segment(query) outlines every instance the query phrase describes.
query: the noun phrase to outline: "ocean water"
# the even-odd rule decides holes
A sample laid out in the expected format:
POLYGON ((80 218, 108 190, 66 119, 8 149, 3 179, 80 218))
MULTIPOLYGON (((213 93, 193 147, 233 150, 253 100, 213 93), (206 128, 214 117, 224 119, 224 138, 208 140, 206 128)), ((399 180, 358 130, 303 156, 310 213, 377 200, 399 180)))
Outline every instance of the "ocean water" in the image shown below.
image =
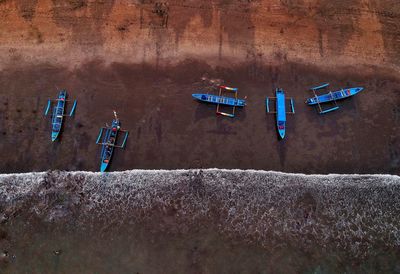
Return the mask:
POLYGON ((0 259, 0 273, 335 273, 339 272, 356 273, 400 273, 400 177, 389 175, 310 175, 263 171, 206 169, 202 170, 140 170, 106 173, 52 171, 35 173, 0 175, 0 249, 3 253, 0 259))

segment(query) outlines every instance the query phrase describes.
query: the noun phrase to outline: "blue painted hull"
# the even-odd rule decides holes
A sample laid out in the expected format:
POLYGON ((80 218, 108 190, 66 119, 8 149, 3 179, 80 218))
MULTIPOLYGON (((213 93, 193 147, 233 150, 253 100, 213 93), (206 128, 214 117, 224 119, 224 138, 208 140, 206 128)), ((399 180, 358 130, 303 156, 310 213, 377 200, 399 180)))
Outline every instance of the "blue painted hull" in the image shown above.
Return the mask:
POLYGON ((246 101, 243 99, 237 99, 229 97, 220 96, 216 95, 204 94, 192 94, 192 97, 200 101, 215 104, 225 105, 235 107, 243 107, 246 105, 246 101))
POLYGON ((63 89, 59 94, 56 106, 53 108, 52 117, 52 130, 51 137, 53 142, 56 141, 60 133, 62 126, 64 114, 66 100, 67 96, 67 92, 63 89))
POLYGON ((344 99, 355 95, 362 91, 365 88, 359 87, 355 87, 357 88, 349 88, 336 91, 321 95, 315 97, 309 98, 306 100, 306 104, 311 105, 315 105, 319 103, 326 103, 330 102, 344 99))
POLYGON ((105 135, 104 135, 103 139, 103 143, 101 152, 101 156, 100 171, 103 172, 107 169, 110 163, 112 157, 118 134, 118 132, 120 128, 120 122, 117 120, 113 120, 111 128, 106 129, 105 135))
POLYGON ((105 172, 106 171, 108 167, 108 163, 101 163, 100 170, 100 172, 105 172))
POLYGON ((285 95, 283 91, 278 89, 276 92, 276 102, 277 118, 276 120, 278 132, 281 139, 285 138, 286 124, 286 112, 285 99, 285 95))
POLYGON ((58 131, 52 131, 51 138, 52 138, 52 142, 56 141, 59 135, 60 131, 56 132, 58 131))

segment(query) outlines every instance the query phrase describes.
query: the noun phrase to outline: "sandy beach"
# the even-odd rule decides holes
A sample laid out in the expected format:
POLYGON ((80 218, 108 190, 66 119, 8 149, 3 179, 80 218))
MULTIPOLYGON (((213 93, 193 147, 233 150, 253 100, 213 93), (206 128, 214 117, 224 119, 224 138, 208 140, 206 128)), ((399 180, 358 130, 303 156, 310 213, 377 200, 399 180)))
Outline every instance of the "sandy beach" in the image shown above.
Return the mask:
POLYGON ((292 64, 276 67, 258 66, 254 64, 227 69, 221 68, 214 69, 204 63, 189 60, 174 66, 160 68, 142 65, 120 64, 105 65, 100 62, 91 62, 75 70, 43 65, 20 69, 6 69, 0 76, 1 93, 0 122, 1 128, 0 151, 4 156, 0 169, 2 173, 40 171, 51 169, 95 171, 99 169, 99 159, 100 147, 95 144, 99 128, 110 122, 113 117, 112 110, 117 110, 123 128, 131 132, 125 149, 116 151, 110 170, 140 169, 223 168, 259 169, 311 173, 399 173, 400 158, 398 129, 400 121, 398 108, 400 84, 395 76, 370 67, 367 73, 348 67, 340 69, 340 73, 334 74, 311 67, 292 64), (193 101, 191 93, 212 91, 211 79, 219 79, 226 84, 239 88, 239 97, 247 96, 247 106, 240 110, 234 119, 215 116, 215 107, 193 101), (315 108, 305 105, 305 99, 313 94, 307 89, 323 80, 329 81, 333 88, 357 86, 365 87, 365 91, 354 97, 340 102, 340 111, 320 116, 315 108), (53 144, 50 137, 50 119, 42 116, 48 99, 58 95, 57 88, 66 88, 71 99, 78 99, 78 104, 75 117, 66 119, 61 139, 53 144), (273 96, 275 87, 282 87, 295 100, 296 114, 287 118, 287 137, 279 142, 276 131, 274 115, 267 115, 265 111, 265 96, 273 96))
POLYGON ((304 175, 292 173, 322 174, 400 174, 400 6, 397 0, 195 0, 174 0, 159 2, 148 0, 0 0, 0 187, 0 273, 305 273, 385 273, 400 272, 399 177, 390 175, 304 175), (100 146, 95 144, 99 129, 113 120, 113 110, 117 111, 123 129, 130 131, 126 148, 115 151, 108 173, 92 173, 100 168, 100 146), (215 107, 192 100, 192 93, 216 93, 215 83, 239 88, 239 98, 247 97, 247 107, 237 110, 235 119, 215 115, 215 107), (338 102, 339 110, 323 115, 303 102, 312 95, 310 88, 325 82, 331 83, 330 90, 352 87, 364 87, 363 91, 354 97, 338 102), (78 101, 75 116, 66 118, 60 139, 52 144, 50 118, 43 116, 48 99, 55 99, 60 89, 67 89, 70 99, 78 101), (274 116, 265 112, 265 96, 273 96, 276 88, 284 89, 287 96, 294 98, 296 114, 287 117, 287 132, 284 140, 278 140, 274 116))
POLYGON ((398 7, 395 1, 382 1, 366 4, 344 1, 335 2, 313 1, 308 2, 264 0, 254 1, 203 1, 192 3, 177 1, 154 3, 150 1, 22 1, 8 1, 0 2, 0 57, 0 153, 4 156, 0 165, 0 173, 54 170, 99 170, 100 147, 94 145, 100 127, 111 122, 113 109, 117 111, 123 126, 130 134, 126 149, 116 151, 109 171, 133 169, 230 168, 256 169, 311 173, 399 173, 400 154, 399 147, 399 81, 400 61, 398 7), (247 96, 248 104, 234 119, 215 116, 215 108, 194 101, 190 94, 198 92, 213 92, 211 82, 215 81, 239 88, 239 97, 247 96), (360 85, 366 89, 361 94, 340 103, 340 110, 326 115, 318 115, 315 109, 304 104, 306 98, 313 95, 308 89, 323 82, 330 82, 332 90, 360 85), (75 117, 66 119, 61 139, 55 143, 50 142, 50 119, 42 117, 48 98, 56 98, 59 89, 65 89, 78 103, 75 117), (277 139, 274 116, 265 114, 265 96, 273 96, 276 87, 282 88, 296 101, 296 115, 287 118, 287 137, 283 142, 277 139))

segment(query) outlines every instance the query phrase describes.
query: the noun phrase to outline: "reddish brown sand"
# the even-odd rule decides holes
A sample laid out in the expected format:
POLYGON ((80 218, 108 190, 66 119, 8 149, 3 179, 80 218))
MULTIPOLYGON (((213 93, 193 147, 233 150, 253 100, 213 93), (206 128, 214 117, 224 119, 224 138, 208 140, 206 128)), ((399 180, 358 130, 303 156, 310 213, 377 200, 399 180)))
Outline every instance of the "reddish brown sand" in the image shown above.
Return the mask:
POLYGON ((210 167, 279 170, 295 172, 399 173, 399 81, 400 49, 399 44, 400 8, 396 0, 330 1, 321 0, 301 1, 254 0, 242 1, 170 1, 160 5, 152 1, 99 1, 1 0, 0 5, 0 89, 0 152, 3 156, 0 172, 20 172, 51 169, 74 170, 99 170, 99 148, 94 144, 99 127, 112 120, 112 110, 116 109, 125 129, 131 131, 126 151, 116 151, 110 171, 139 168, 166 169, 210 167), (239 87, 239 96, 248 96, 248 105, 233 119, 215 116, 214 108, 191 100, 191 93, 204 91, 212 79, 221 79, 225 84, 239 87), (310 95, 308 87, 328 80, 334 88, 361 86, 367 88, 360 95, 340 103, 341 110, 322 116, 302 102, 310 95), (71 96, 78 99, 76 117, 66 121, 61 140, 53 144, 50 140, 50 120, 42 116, 48 98, 55 98, 58 88, 66 88, 71 96), (273 115, 265 115, 264 97, 272 94, 275 87, 280 87, 296 99, 296 115, 288 118, 287 139, 278 143, 273 115))
POLYGON ((316 64, 321 67, 330 67, 339 65, 352 65, 357 67, 362 64, 398 69, 400 61, 399 20, 400 6, 397 0, 248 0, 215 0, 205 1, 181 0, 163 1, 161 6, 151 0, 111 0, 105 1, 71 0, 67 1, 57 0, 0 0, 0 55, 2 59, 0 66, 4 68, 10 63, 31 62, 35 64, 46 62, 72 67, 97 58, 107 62, 167 64, 180 62, 188 58, 202 60, 214 65, 226 65, 248 61, 256 61, 266 64, 281 64, 287 61, 316 64))

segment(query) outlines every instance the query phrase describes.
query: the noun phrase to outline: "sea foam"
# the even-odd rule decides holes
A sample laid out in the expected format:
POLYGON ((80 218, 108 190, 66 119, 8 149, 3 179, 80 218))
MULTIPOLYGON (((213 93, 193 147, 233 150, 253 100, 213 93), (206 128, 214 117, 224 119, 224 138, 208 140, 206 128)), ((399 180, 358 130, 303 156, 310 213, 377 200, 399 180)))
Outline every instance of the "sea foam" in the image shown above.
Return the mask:
POLYGON ((305 250, 318 246, 324 249, 345 250, 352 256, 359 257, 371 255, 371 250, 388 249, 398 249, 400 245, 400 177, 392 175, 315 175, 293 174, 268 171, 208 169, 204 170, 137 170, 106 173, 54 171, 35 173, 0 175, 0 203, 4 219, 24 210, 24 214, 37 217, 47 222, 73 222, 83 227, 93 223, 111 223, 116 226, 132 223, 157 223, 158 228, 180 233, 186 233, 195 227, 214 226, 220 234, 246 241, 256 243, 269 248, 288 244, 301 246, 305 250))

